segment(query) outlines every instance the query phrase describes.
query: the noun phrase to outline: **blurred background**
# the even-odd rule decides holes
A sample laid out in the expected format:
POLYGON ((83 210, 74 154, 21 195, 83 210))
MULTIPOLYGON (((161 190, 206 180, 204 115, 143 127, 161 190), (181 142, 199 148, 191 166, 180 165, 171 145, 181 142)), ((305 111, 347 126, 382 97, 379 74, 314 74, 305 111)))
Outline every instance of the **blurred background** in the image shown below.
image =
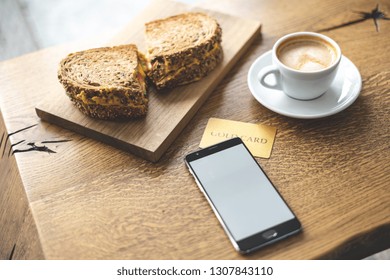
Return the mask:
MULTIPOLYGON (((0 0, 0 61, 12 58, 33 51, 67 42, 80 40, 91 37, 107 34, 112 34, 124 27, 131 19, 149 4, 151 0, 47 0, 0 0)), ((191 4, 196 2, 196 0, 177 0, 180 2, 191 4)))

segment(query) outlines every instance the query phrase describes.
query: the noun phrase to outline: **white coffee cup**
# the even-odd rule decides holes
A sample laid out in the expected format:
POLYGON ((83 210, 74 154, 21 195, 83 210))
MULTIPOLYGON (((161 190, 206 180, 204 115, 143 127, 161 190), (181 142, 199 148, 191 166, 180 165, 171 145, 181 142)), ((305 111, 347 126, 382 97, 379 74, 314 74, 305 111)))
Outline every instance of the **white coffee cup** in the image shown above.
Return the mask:
POLYGON ((302 100, 309 100, 317 98, 328 90, 336 74, 341 58, 341 50, 338 44, 330 38, 321 34, 312 32, 299 32, 286 35, 279 39, 274 45, 272 51, 272 60, 273 64, 265 67, 259 72, 258 77, 259 81, 264 87, 281 90, 290 97, 302 100), (270 84, 265 78, 272 74, 275 76, 276 84, 270 84))

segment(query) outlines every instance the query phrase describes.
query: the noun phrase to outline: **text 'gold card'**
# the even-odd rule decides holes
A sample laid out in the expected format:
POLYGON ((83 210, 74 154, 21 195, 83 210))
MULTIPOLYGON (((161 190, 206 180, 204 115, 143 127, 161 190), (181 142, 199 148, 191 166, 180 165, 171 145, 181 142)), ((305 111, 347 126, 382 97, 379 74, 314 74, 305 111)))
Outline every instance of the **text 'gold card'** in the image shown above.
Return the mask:
POLYGON ((234 121, 214 118, 210 118, 207 125, 200 143, 200 148, 204 148, 218 143, 235 137, 240 137, 253 155, 257 157, 268 158, 270 157, 276 133, 276 128, 266 125, 260 124, 256 124, 234 121))

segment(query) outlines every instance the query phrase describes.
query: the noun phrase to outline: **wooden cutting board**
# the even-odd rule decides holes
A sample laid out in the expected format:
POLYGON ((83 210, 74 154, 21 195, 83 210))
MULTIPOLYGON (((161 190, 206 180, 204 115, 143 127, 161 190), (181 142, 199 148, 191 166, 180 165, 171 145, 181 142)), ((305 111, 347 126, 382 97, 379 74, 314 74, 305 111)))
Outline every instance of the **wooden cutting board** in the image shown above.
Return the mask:
POLYGON ((39 117, 44 120, 132 153, 153 162, 158 161, 163 154, 187 124, 221 80, 235 64, 251 43, 260 33, 261 23, 256 21, 236 17, 176 2, 157 0, 151 3, 146 9, 130 22, 126 28, 111 40, 107 45, 113 45, 135 43, 141 51, 145 51, 144 42, 144 24, 148 21, 190 11, 202 11, 217 19, 223 29, 222 42, 224 57, 223 62, 205 78, 197 82, 161 93, 151 92, 149 96, 149 110, 146 117, 142 119, 123 122, 106 121, 94 119, 84 115, 74 106, 61 88, 57 86, 52 89, 58 91, 55 99, 50 96, 37 105, 35 109, 39 117))

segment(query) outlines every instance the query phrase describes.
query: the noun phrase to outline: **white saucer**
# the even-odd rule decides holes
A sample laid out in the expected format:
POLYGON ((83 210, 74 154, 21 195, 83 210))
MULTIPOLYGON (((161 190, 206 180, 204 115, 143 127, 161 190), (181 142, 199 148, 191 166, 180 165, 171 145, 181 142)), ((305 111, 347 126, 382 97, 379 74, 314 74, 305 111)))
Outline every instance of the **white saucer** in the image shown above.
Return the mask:
MULTIPOLYGON (((290 117, 304 119, 311 119, 329 116, 337 113, 345 109, 353 103, 357 98, 361 90, 362 82, 360 74, 355 65, 347 58, 344 55, 341 60, 337 74, 329 90, 316 99, 305 101, 295 99, 288 96, 282 91, 268 88, 262 86, 257 77, 260 69, 272 63, 271 54, 270 50, 258 58, 251 66, 248 73, 248 85, 251 92, 257 101, 267 108, 277 113, 290 117)), ((273 78, 272 76, 266 78, 273 78)))

